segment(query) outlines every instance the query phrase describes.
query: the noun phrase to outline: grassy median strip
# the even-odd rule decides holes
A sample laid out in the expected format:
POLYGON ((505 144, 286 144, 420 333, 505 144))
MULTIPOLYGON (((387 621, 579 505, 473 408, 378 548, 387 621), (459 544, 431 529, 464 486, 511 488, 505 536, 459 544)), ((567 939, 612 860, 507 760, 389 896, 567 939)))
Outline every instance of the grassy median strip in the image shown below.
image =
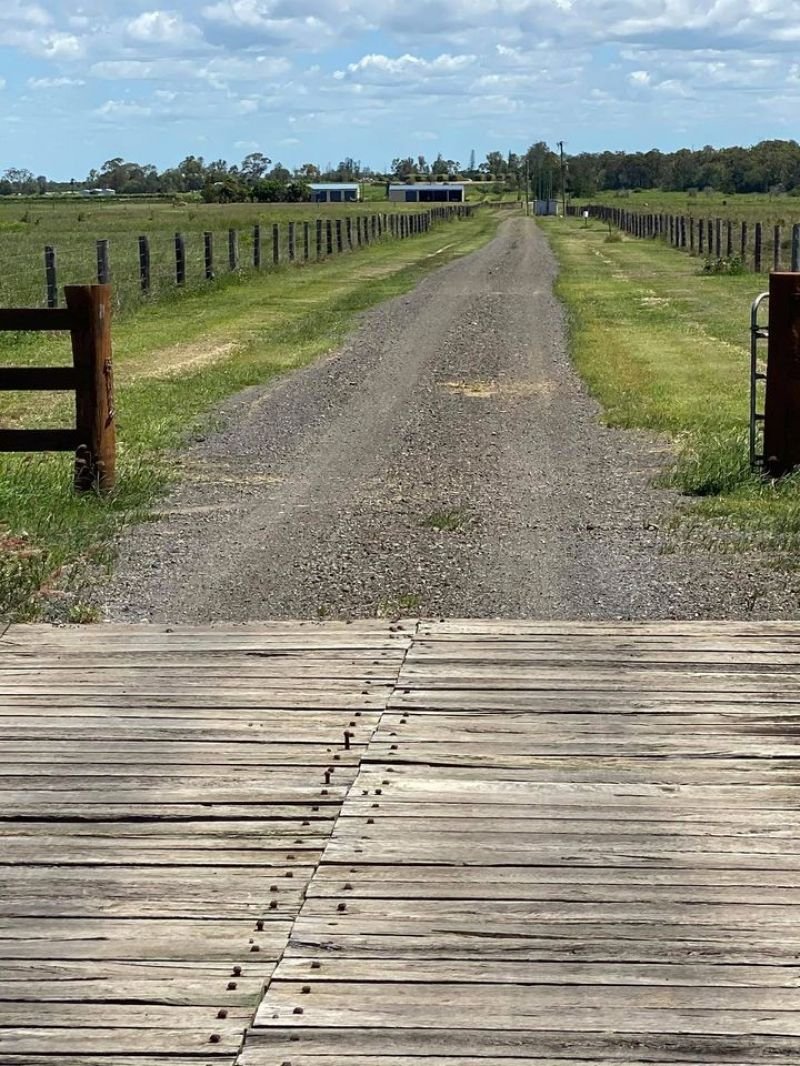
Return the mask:
MULTIPOLYGON (((67 455, 0 455, 0 619, 84 620, 92 616, 84 602, 85 590, 99 566, 111 563, 113 538, 125 523, 143 519, 171 476, 167 455, 209 418, 219 402, 238 391, 304 365, 340 344, 360 311, 412 288, 426 273, 481 246, 494 235, 500 218, 488 209, 472 219, 442 223, 426 234, 404 242, 387 241, 317 265, 285 268, 262 277, 228 278, 203 290, 179 294, 125 316, 113 325, 119 453, 118 491, 109 499, 75 497, 70 488, 70 461, 67 455)), ((0 394, 0 425, 45 426, 68 425, 72 418, 68 397, 37 394, 0 394)), ((53 365, 70 361, 67 338, 35 336, 4 336, 0 342, 0 365, 53 365)))
POLYGON ((766 277, 749 274, 735 276, 702 274, 702 261, 654 241, 609 238, 609 227, 597 222, 555 219, 542 222, 561 267, 557 290, 569 313, 573 361, 603 408, 605 420, 612 426, 646 429, 670 435, 675 442, 675 464, 668 481, 693 501, 681 513, 682 525, 710 545, 734 549, 753 548, 770 549, 789 562, 800 546, 800 481, 796 475, 775 483, 751 474, 748 467, 749 311, 752 299, 767 287, 766 277))

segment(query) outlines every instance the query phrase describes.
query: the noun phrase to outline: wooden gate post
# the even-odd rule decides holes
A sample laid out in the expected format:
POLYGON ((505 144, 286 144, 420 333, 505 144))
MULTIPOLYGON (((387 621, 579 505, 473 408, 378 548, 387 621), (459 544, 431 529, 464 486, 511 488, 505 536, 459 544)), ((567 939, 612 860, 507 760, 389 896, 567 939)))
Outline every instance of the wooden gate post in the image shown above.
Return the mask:
POLYGON ((780 476, 800 465, 800 273, 774 272, 770 274, 769 301, 769 331, 764 423, 764 453, 766 470, 773 476, 780 476))
POLYGON ((73 356, 76 378, 76 437, 77 441, 74 480, 76 492, 97 491, 104 493, 113 489, 115 481, 115 422, 111 346, 111 288, 107 285, 67 286, 65 292, 67 308, 76 317, 71 332, 73 356))

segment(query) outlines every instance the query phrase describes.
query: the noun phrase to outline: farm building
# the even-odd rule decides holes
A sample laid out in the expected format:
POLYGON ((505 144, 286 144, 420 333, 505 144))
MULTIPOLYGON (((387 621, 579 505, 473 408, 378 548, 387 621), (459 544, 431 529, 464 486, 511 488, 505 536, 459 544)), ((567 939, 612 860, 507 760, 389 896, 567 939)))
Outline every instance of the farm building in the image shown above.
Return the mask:
POLYGON ((361 199, 361 192, 360 185, 356 183, 312 183, 308 186, 312 192, 313 201, 319 203, 327 203, 356 202, 361 199))
POLYGON ((561 206, 559 201, 555 199, 538 199, 533 202, 534 210, 534 214, 538 216, 555 216, 561 214, 561 206))
POLYGON ((389 186, 389 200, 395 202, 419 203, 438 202, 464 202, 466 198, 465 193, 465 187, 463 183, 442 183, 393 184, 389 186))

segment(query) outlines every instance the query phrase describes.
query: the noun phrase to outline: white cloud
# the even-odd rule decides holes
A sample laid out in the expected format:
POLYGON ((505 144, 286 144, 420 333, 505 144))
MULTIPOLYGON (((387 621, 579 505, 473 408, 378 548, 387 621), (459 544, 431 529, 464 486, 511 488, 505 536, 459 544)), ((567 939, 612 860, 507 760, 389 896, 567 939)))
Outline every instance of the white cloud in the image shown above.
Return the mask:
POLYGON ((100 118, 113 120, 134 117, 142 117, 150 115, 152 112, 151 108, 134 102, 123 101, 110 99, 95 110, 95 114, 100 118))
POLYGON ((202 35, 198 27, 184 20, 180 14, 168 11, 155 10, 144 12, 126 24, 126 34, 134 41, 150 44, 185 46, 202 41, 202 35))
POLYGON ((29 78, 27 82, 28 87, 34 90, 46 90, 58 88, 75 87, 85 86, 85 80, 62 76, 63 77, 51 77, 29 78))
POLYGON ((651 81, 651 77, 649 72, 644 70, 634 70, 628 76, 628 80, 633 86, 641 87, 650 85, 651 81))

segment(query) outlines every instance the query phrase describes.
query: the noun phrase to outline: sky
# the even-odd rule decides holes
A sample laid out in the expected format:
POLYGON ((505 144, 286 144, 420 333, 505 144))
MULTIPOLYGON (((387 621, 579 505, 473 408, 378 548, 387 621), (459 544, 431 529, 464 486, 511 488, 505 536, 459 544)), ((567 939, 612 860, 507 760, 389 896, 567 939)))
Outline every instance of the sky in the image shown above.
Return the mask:
POLYGON ((795 138, 800 124, 800 0, 342 0, 173 0, 161 8, 155 0, 0 0, 0 171, 15 165, 58 180, 79 179, 114 156, 163 168, 191 154, 235 163, 254 150, 293 168, 309 161, 323 167, 349 156, 382 171, 396 156, 442 155, 466 165, 473 149, 479 162, 489 150, 522 152, 535 140, 564 141, 567 152, 755 143, 765 138, 795 138))

